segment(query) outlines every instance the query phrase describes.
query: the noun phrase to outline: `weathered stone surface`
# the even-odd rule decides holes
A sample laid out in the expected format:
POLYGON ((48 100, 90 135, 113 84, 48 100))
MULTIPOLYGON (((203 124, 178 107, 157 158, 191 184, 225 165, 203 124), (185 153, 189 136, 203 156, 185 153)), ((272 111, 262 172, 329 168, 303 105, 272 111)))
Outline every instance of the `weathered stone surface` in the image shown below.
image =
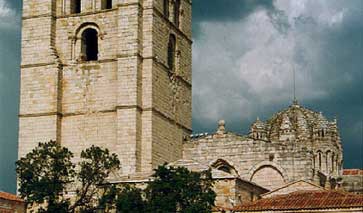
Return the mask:
MULTIPOLYGON (((122 171, 113 178, 120 177, 115 182, 140 182, 143 186, 148 180, 137 179, 137 174, 150 174, 155 167, 166 162, 188 162, 192 160, 208 168, 214 168, 214 177, 217 181, 215 188, 218 194, 217 204, 226 206, 257 199, 265 187, 271 190, 278 188, 290 182, 300 180, 310 181, 327 188, 334 188, 338 185, 342 174, 342 147, 336 120, 328 121, 323 115, 305 108, 295 102, 288 108, 275 114, 267 121, 256 120, 251 126, 249 136, 242 136, 226 131, 225 122, 220 120, 216 134, 191 135, 191 98, 192 81, 191 0, 181 0, 179 15, 179 25, 175 20, 174 7, 175 1, 169 1, 169 15, 163 14, 163 0, 113 0, 112 9, 101 9, 101 0, 81 0, 81 13, 73 13, 68 0, 23 0, 23 11, 21 85, 19 127, 19 158, 29 152, 40 142, 56 140, 76 154, 75 161, 79 161, 80 151, 92 145, 104 147, 118 154, 122 164, 122 171), (89 29, 97 32, 97 60, 87 61, 87 46, 85 34, 89 29), (170 37, 176 37, 175 51, 170 51, 170 37), (168 60, 172 54, 175 67, 169 67, 168 60)), ((351 183, 359 181, 356 177, 345 177, 347 189, 352 187, 351 183)))
POLYGON ((323 186, 335 188, 342 171, 342 149, 336 121, 330 122, 319 113, 314 112, 295 103, 286 109, 273 115, 272 118, 265 122, 258 119, 251 127, 251 133, 247 136, 242 136, 226 131, 224 127, 224 122, 220 121, 218 129, 215 134, 205 135, 193 135, 191 141, 184 142, 183 155, 183 159, 192 159, 202 163, 207 163, 217 159, 224 159, 236 168, 238 172, 244 179, 249 180, 271 190, 278 188, 290 182, 300 180, 306 180, 323 186))
POLYGON ((343 172, 343 181, 342 185, 343 187, 346 191, 358 194, 363 194, 363 170, 361 169, 344 169, 343 172))
MULTIPOLYGON (((141 171, 148 172, 160 164, 182 158, 182 140, 191 133, 191 2, 183 0, 181 5, 179 26, 175 26, 173 12, 167 18, 163 13, 163 0, 113 0, 112 9, 101 9, 101 0, 81 0, 81 13, 73 13, 69 0, 24 0, 22 39, 21 90, 19 145, 19 157, 23 156, 40 142, 56 140, 76 154, 77 162, 80 151, 92 145, 96 145, 108 148, 119 155, 122 163, 122 173, 127 174, 141 171), (85 41, 84 33, 89 29, 96 30, 98 51, 97 60, 85 61, 84 45, 85 41), (169 37, 172 33, 176 37, 175 70, 168 69, 167 62, 169 37)), ((170 7, 175 3, 171 0, 170 7)))

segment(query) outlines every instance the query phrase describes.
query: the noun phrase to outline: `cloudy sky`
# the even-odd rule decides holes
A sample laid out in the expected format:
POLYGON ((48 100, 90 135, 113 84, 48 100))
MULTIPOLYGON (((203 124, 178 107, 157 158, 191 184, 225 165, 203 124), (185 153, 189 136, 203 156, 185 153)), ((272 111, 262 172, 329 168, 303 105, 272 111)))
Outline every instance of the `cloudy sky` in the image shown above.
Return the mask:
MULTIPOLYGON (((275 112, 291 104, 293 97, 293 70, 296 70, 296 95, 301 104, 316 111, 322 111, 330 120, 337 116, 344 147, 345 168, 363 167, 363 83, 363 0, 358 0, 193 0, 193 30, 194 34, 193 65, 193 128, 195 132, 214 132, 218 119, 226 119, 228 130, 247 134, 249 125, 258 117, 266 120, 275 112)), ((0 0, 0 190, 15 191, 15 181, 14 162, 17 157, 17 126, 20 44, 20 26, 21 0, 0 0)))

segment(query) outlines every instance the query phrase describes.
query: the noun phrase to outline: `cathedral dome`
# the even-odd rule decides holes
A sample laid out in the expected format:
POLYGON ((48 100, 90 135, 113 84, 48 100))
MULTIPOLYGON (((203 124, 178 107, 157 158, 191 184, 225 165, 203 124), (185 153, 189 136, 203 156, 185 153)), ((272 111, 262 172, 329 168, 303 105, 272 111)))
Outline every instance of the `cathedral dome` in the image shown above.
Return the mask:
POLYGON ((333 128, 331 128, 335 122, 330 122, 320 113, 307 109, 300 105, 295 101, 292 105, 285 109, 273 115, 272 118, 267 121, 267 127, 270 141, 301 140, 307 140, 312 139, 316 136, 319 137, 323 137, 333 130, 333 128))

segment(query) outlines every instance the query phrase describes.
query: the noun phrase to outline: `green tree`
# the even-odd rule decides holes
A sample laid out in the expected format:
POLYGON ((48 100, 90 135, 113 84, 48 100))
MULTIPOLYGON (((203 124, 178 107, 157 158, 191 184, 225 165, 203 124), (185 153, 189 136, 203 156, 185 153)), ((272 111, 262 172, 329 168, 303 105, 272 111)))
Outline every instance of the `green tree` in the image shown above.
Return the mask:
POLYGON ((143 197, 143 192, 142 190, 131 185, 126 185, 126 186, 119 190, 118 195, 117 193, 116 205, 117 211, 123 213, 141 213, 146 211, 146 204, 147 204, 143 197))
POLYGON ((67 212, 70 204, 69 200, 63 199, 62 194, 68 184, 74 181, 75 172, 73 163, 71 161, 73 154, 66 148, 62 147, 54 141, 51 141, 47 143, 41 143, 31 152, 16 162, 16 170, 19 181, 19 193, 30 204, 47 202, 47 208, 40 211, 57 212, 67 212))
POLYGON ((155 170, 154 179, 148 186, 146 190, 146 198, 148 203, 147 208, 148 212, 162 213, 177 212, 189 213, 198 212, 198 213, 211 212, 211 210, 214 205, 216 195, 212 188, 213 186, 213 182, 210 170, 201 173, 190 171, 183 167, 168 167, 165 165, 159 167, 155 170))
POLYGON ((93 146, 81 152, 81 160, 76 170, 76 165, 71 162, 73 155, 69 150, 61 146, 53 140, 47 143, 41 143, 31 152, 16 162, 19 181, 19 191, 21 196, 28 202, 32 204, 42 204, 42 212, 55 212, 59 213, 66 212, 74 212, 78 210, 82 212, 94 212, 98 207, 106 208, 112 198, 113 190, 112 185, 105 185, 105 179, 109 176, 111 172, 118 170, 121 166, 116 154, 110 154, 108 150, 93 146), (77 196, 74 202, 64 198, 63 194, 71 182, 77 187, 76 191, 77 196))
POLYGON ((214 205, 216 195, 212 188, 213 188, 213 182, 210 170, 203 172, 193 172, 183 167, 170 167, 163 165, 157 168, 153 176, 154 180, 150 182, 145 190, 138 189, 133 186, 127 186, 122 189, 119 189, 116 200, 117 212, 126 213, 130 212, 139 213, 149 212, 150 213, 170 213, 174 212, 191 213, 209 213, 214 205))
POLYGON ((105 185, 102 187, 102 191, 105 192, 100 195, 100 186, 105 183, 105 179, 109 176, 111 172, 116 171, 120 169, 120 162, 116 154, 110 154, 108 149, 102 149, 99 147, 93 146, 81 152, 81 158, 82 160, 79 164, 80 169, 77 175, 78 180, 81 184, 80 183, 80 188, 77 189, 77 200, 71 208, 72 212, 76 208, 80 206, 81 212, 93 212, 99 207, 106 208, 106 206, 100 206, 100 201, 102 201, 102 204, 107 204, 106 197, 107 199, 110 195, 108 192, 113 189, 109 189, 110 185, 105 185))
POLYGON ((213 181, 209 170, 201 173, 189 171, 188 169, 181 167, 167 167, 166 165, 160 166, 156 169, 153 178, 145 190, 139 189, 131 185, 125 185, 120 188, 114 185, 106 183, 106 180, 112 172, 117 171, 121 166, 116 154, 111 154, 108 150, 93 146, 81 152, 81 161, 76 165, 71 162, 73 155, 69 150, 61 146, 53 140, 47 143, 41 143, 31 152, 16 162, 19 181, 19 191, 21 196, 28 202, 32 204, 37 204, 42 206, 41 212, 74 213, 72 212, 92 213, 99 209, 103 209, 107 212, 116 206, 117 211, 124 213, 132 212, 169 213, 174 212, 193 213, 211 212, 216 195, 212 189, 213 185, 213 181), (71 201, 63 196, 70 184, 76 185, 76 197, 71 201))
POLYGON ((94 212, 98 207, 106 208, 106 206, 100 206, 101 200, 103 205, 107 205, 107 198, 111 198, 109 193, 113 193, 112 189, 110 185, 105 185, 101 188, 103 192, 100 197, 100 186, 105 183, 105 179, 110 175, 110 173, 119 169, 120 169, 120 162, 118 159, 116 154, 110 154, 107 148, 105 150, 95 146, 93 146, 81 152, 81 157, 83 160, 79 163, 80 169, 78 175, 78 179, 82 186, 77 190, 77 200, 75 203, 74 207, 81 206, 82 212, 94 212), (93 205, 98 202, 98 205, 93 205))

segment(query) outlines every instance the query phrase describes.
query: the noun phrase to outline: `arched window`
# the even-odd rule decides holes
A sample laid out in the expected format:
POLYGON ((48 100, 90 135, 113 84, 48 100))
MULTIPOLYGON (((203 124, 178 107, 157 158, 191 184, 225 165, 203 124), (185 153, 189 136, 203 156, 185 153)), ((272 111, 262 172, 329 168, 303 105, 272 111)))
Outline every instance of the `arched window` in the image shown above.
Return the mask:
POLYGON ((335 154, 333 151, 331 161, 331 169, 333 173, 335 170, 335 154))
POLYGON ((70 6, 71 8, 71 14, 76 14, 81 12, 81 0, 71 0, 70 6))
POLYGON ((176 39, 174 35, 172 33, 169 38, 168 48, 168 52, 167 59, 168 68, 173 71, 175 70, 175 61, 176 45, 176 39))
POLYGON ((179 22, 180 6, 180 0, 175 0, 174 11, 174 24, 177 26, 179 26, 179 22))
POLYGON ((322 154, 319 150, 318 153, 318 163, 319 169, 321 172, 322 162, 322 154))
POLYGON ((86 61, 93 61, 98 60, 98 33, 95 29, 91 28, 87 28, 89 29, 84 30, 82 34, 82 44, 81 48, 82 54, 82 59, 86 61))
POLYGON ((101 9, 111 9, 112 7, 112 0, 102 0, 101 5, 101 9))
POLYGON ((169 0, 164 0, 163 3, 163 12, 165 17, 168 18, 169 18, 169 0))
POLYGON ((328 173, 329 172, 331 167, 330 166, 330 158, 331 152, 329 149, 326 153, 325 160, 326 158, 326 172, 328 173))
POLYGON ((315 171, 316 167, 316 155, 313 155, 312 162, 313 160, 313 168, 315 171))

